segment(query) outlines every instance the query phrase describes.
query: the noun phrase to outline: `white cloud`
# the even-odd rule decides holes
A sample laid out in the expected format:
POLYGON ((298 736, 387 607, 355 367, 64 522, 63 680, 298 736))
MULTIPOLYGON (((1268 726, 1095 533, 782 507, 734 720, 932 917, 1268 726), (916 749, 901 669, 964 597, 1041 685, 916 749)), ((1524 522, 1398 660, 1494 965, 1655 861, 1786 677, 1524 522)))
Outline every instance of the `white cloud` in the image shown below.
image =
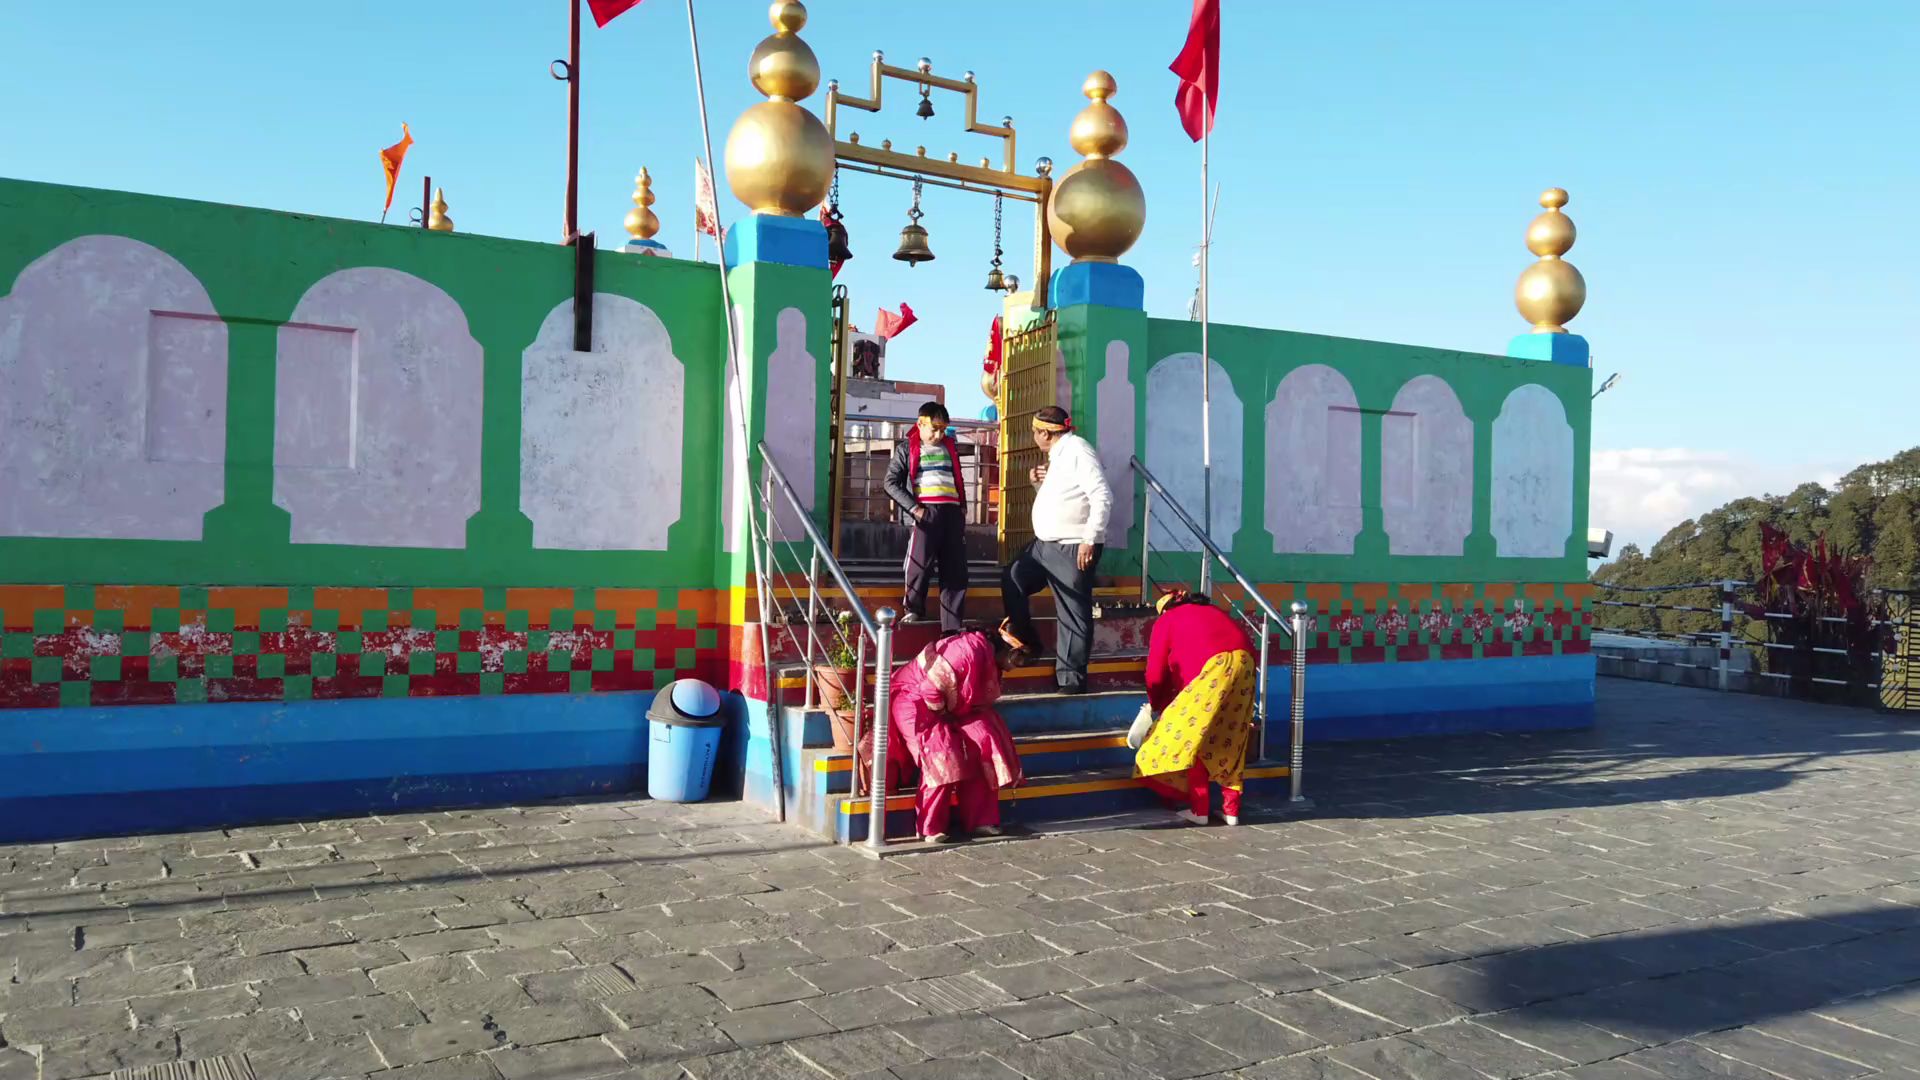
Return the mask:
POLYGON ((1673 526, 1740 497, 1787 493, 1800 484, 1811 480, 1832 486, 1843 470, 1828 462, 1765 463, 1734 453, 1690 448, 1632 448, 1593 451, 1591 464, 1590 525, 1614 531, 1616 552, 1627 543, 1636 543, 1647 549, 1673 526))

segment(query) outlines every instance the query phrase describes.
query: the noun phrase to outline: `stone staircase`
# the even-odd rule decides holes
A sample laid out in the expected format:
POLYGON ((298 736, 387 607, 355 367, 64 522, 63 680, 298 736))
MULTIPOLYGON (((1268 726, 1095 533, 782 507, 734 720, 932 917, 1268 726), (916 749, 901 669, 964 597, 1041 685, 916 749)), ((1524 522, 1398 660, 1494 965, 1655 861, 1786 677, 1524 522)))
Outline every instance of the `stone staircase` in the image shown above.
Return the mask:
MULTIPOLYGON (((1068 822, 1122 812, 1162 808, 1161 799, 1132 774, 1134 753, 1125 746, 1125 733, 1144 699, 1144 670, 1152 610, 1139 604, 1138 590, 1105 585, 1096 588, 1095 636, 1086 695, 1061 695, 1054 690, 1052 649, 1056 627, 1050 595, 1035 598, 1035 617, 1047 654, 1004 678, 1005 694, 998 707, 1013 736, 1027 776, 1023 786, 1001 792, 1003 822, 1041 832, 1068 822)), ((870 798, 853 795, 854 765, 850 752, 834 749, 830 719, 821 709, 803 709, 805 668, 790 648, 782 649, 776 702, 782 727, 788 819, 843 843, 867 838, 870 798)), ((1270 759, 1249 763, 1246 792, 1254 804, 1285 800, 1288 778, 1284 716, 1268 718, 1270 759)), ((996 567, 977 573, 965 607, 969 623, 991 628, 1003 617, 996 567)), ((909 791, 889 797, 885 824, 890 842, 903 846, 913 844, 916 796, 909 791)), ((895 664, 910 660, 940 633, 937 624, 899 626, 894 639, 895 664)), ((890 584, 857 585, 869 610, 899 605, 897 568, 890 584)), ((1284 714, 1285 688, 1277 688, 1271 710, 1284 714)), ((928 607, 937 614, 937 594, 928 607)), ((870 710, 872 686, 864 696, 870 710)))

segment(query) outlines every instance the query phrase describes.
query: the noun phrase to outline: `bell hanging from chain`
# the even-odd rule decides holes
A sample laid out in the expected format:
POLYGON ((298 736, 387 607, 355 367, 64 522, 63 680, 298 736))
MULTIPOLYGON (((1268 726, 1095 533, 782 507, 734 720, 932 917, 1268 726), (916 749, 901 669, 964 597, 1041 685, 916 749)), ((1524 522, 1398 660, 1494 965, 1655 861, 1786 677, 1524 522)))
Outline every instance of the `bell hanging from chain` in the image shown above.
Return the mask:
POLYGON ((994 253, 986 280, 985 288, 989 291, 999 292, 1006 290, 1006 279, 1001 267, 1003 251, 1001 247, 1002 195, 996 191, 995 198, 995 220, 994 253))
POLYGON ((824 216, 827 236, 829 266, 835 266, 853 258, 849 245, 849 235, 838 206, 838 170, 835 169, 828 208, 824 216))
MULTIPOLYGON (((923 120, 932 118, 935 114, 930 98, 930 84, 922 83, 920 93, 921 99, 916 110, 916 115, 923 120)), ((931 61, 924 57, 919 60, 917 68, 924 75, 931 74, 931 61)))
POLYGON ((911 266, 934 260, 935 256, 930 249, 927 230, 918 223, 924 215, 920 209, 922 182, 916 178, 913 193, 913 203, 909 212, 910 224, 901 230, 900 245, 892 257, 896 260, 906 262, 911 266))

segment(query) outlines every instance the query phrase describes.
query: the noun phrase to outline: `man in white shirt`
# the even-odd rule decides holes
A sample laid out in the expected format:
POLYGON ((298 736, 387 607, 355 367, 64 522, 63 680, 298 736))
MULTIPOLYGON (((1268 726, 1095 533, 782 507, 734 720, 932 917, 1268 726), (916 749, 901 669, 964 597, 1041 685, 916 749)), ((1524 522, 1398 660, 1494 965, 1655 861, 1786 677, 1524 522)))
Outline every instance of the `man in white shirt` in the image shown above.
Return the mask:
POLYGON ((1049 406, 1038 411, 1033 422, 1034 442, 1048 459, 1030 474, 1038 486, 1032 508, 1033 542, 1003 570, 1002 588, 1008 631, 1032 648, 1041 642, 1031 618, 1030 597, 1048 588, 1053 591, 1058 619, 1055 678, 1061 692, 1075 694, 1085 692, 1091 642, 1094 572, 1100 556, 1113 498, 1094 447, 1072 430, 1072 420, 1064 408, 1049 406))

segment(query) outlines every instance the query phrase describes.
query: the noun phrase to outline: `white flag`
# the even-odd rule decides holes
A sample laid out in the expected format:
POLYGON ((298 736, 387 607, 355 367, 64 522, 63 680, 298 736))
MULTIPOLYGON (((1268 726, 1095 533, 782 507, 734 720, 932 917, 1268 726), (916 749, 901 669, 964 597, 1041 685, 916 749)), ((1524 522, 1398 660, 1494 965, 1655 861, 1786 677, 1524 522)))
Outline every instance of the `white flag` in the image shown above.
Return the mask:
POLYGON ((719 238, 723 234, 719 226, 713 179, 710 171, 700 159, 696 158, 695 166, 696 180, 696 227, 699 232, 719 238))

